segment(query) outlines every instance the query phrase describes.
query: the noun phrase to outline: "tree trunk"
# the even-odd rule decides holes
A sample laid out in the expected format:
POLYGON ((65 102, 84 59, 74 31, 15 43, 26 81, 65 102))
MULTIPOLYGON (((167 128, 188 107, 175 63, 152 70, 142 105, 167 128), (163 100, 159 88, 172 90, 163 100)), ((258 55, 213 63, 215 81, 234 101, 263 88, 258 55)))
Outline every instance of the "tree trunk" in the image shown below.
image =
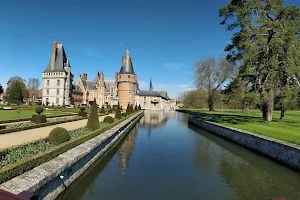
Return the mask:
POLYGON ((214 105, 213 98, 210 96, 209 95, 208 100, 209 111, 214 111, 214 105))
POLYGON ((284 118, 286 109, 282 106, 281 108, 281 112, 280 119, 282 120, 284 118))
POLYGON ((267 98, 263 100, 262 107, 262 109, 263 119, 268 122, 271 121, 272 121, 272 115, 274 104, 274 94, 273 90, 269 90, 268 92, 267 90, 267 98))

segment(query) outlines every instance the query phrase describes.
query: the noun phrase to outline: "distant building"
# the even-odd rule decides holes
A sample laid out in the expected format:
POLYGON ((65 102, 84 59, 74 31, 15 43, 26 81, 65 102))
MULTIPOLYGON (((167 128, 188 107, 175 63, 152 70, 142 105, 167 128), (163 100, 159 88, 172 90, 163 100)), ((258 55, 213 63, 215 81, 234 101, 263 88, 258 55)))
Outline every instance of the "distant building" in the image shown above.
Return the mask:
POLYGON ((43 90, 29 90, 28 93, 29 94, 27 99, 24 99, 24 103, 25 102, 33 104, 38 104, 42 103, 42 96, 43 90))
POLYGON ((152 80, 150 77, 150 85, 149 90, 141 90, 137 91, 136 101, 138 105, 141 105, 141 108, 147 110, 170 110, 172 109, 170 101, 170 99, 165 91, 153 91, 153 87, 152 80))
POLYGON ((43 92, 42 103, 45 105, 52 105, 61 106, 65 105, 67 106, 71 105, 72 95, 72 89, 73 75, 71 72, 71 67, 70 62, 65 52, 64 48, 62 44, 58 44, 54 41, 52 44, 52 51, 51 58, 49 62, 48 67, 44 70, 42 74, 43 84, 43 92))
POLYGON ((120 71, 115 73, 115 80, 105 80, 103 72, 97 72, 94 78, 89 80, 88 79, 86 72, 79 76, 75 84, 72 84, 74 75, 71 72, 71 67, 70 62, 65 52, 63 45, 53 42, 51 59, 47 68, 42 74, 43 81, 42 100, 44 105, 68 106, 71 105, 79 106, 86 105, 91 105, 95 98, 99 107, 106 106, 104 107, 120 104, 124 110, 130 104, 133 106, 140 105, 142 109, 161 110, 172 110, 172 105, 166 91, 153 91, 152 78, 150 81, 150 86, 148 91, 140 90, 136 75, 133 66, 133 60, 130 54, 129 48, 126 48, 126 52, 122 57, 122 62, 120 71))

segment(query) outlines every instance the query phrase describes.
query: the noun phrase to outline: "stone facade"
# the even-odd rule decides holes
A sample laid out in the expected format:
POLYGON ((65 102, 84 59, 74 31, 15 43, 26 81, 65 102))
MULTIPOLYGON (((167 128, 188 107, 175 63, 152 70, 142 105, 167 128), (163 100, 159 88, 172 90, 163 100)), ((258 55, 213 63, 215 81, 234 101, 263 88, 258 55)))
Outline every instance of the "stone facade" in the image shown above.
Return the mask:
POLYGON ((65 106, 74 105, 78 106, 87 105, 91 105, 95 98, 98 106, 110 107, 119 104, 125 110, 129 104, 134 105, 141 105, 141 109, 162 110, 168 110, 171 108, 169 98, 165 91, 153 91, 152 79, 150 82, 150 87, 149 91, 140 91, 137 76, 134 71, 133 64, 133 60, 130 54, 129 48, 126 49, 126 53, 122 57, 122 62, 120 71, 115 73, 115 80, 105 80, 103 72, 97 72, 94 78, 89 80, 88 81, 87 74, 84 73, 79 76, 76 83, 72 84, 74 75, 71 72, 71 68, 69 60, 66 55, 62 44, 58 44, 53 41, 51 58, 47 69, 42 73, 43 83, 43 94, 42 103, 45 105, 54 105, 58 106, 67 105, 65 106))
POLYGON ((71 105, 72 95, 72 87, 73 75, 71 72, 71 66, 69 60, 66 56, 64 48, 62 44, 58 44, 55 42, 53 42, 52 47, 52 53, 50 61, 46 70, 42 74, 43 93, 42 102, 45 105, 50 105, 61 106, 65 105, 67 106, 71 105))

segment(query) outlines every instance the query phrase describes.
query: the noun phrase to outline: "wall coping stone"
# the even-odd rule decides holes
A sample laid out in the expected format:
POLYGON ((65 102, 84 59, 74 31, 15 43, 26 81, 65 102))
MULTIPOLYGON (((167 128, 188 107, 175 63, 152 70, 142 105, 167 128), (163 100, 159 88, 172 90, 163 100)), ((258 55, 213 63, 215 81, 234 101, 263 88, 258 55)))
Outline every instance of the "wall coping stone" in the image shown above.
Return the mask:
POLYGON ((8 181, 1 184, 0 188, 10 192, 14 194, 19 194, 20 192, 30 190, 28 191, 34 192, 38 190, 42 186, 58 176, 66 169, 67 169, 78 161, 102 143, 108 138, 117 132, 117 131, 122 132, 127 130, 119 131, 124 125, 140 116, 144 112, 139 112, 131 117, 112 128, 91 139, 56 157, 51 160, 36 167, 8 181))

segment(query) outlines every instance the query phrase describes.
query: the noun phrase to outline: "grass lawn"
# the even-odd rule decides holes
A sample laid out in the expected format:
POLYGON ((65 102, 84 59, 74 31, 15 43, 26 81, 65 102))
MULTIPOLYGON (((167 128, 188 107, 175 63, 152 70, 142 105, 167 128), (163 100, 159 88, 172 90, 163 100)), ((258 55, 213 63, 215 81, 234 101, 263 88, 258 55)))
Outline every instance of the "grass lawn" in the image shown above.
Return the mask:
MULTIPOLYGON (((18 118, 18 114, 17 110, 0 110, 0 121, 13 120, 17 120, 18 118)), ((70 111, 69 112, 63 111, 57 111, 53 110, 55 111, 44 111, 42 114, 46 115, 46 117, 59 116, 68 114, 72 114, 74 112, 70 111)), ((20 119, 21 119, 31 118, 32 116, 33 115, 37 113, 34 110, 34 109, 29 110, 25 109, 21 109, 20 115, 20 119)))
POLYGON ((284 119, 280 121, 280 111, 273 111, 273 122, 266 122, 262 120, 262 113, 258 110, 251 110, 246 114, 241 112, 241 110, 217 110, 213 112, 209 112, 208 110, 196 109, 185 109, 188 110, 203 112, 221 114, 231 114, 234 116, 224 116, 222 117, 218 116, 214 117, 204 116, 198 116, 202 119, 222 124, 223 125, 236 128, 243 130, 249 131, 257 134, 266 136, 295 144, 300 145, 300 111, 287 111, 284 119))

